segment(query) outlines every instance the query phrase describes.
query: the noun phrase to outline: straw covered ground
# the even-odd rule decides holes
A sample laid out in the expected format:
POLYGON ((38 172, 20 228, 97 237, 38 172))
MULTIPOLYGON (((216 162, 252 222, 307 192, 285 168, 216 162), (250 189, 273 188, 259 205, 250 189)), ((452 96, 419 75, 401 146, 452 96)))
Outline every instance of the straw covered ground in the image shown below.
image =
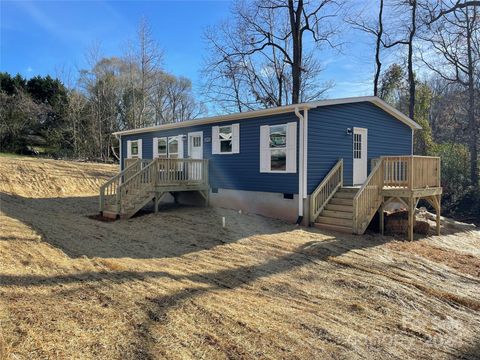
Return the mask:
POLYGON ((475 359, 480 351, 480 232, 469 226, 452 223, 443 229, 443 235, 405 242, 372 234, 360 237, 318 231, 256 216, 219 209, 187 207, 165 207, 158 215, 147 213, 127 221, 101 222, 88 217, 97 213, 97 187, 118 169, 114 166, 10 157, 0 159, 0 359, 159 359, 168 358, 241 359, 245 358, 290 359, 304 358, 475 359), (221 216, 226 216, 227 226, 222 229, 221 216))

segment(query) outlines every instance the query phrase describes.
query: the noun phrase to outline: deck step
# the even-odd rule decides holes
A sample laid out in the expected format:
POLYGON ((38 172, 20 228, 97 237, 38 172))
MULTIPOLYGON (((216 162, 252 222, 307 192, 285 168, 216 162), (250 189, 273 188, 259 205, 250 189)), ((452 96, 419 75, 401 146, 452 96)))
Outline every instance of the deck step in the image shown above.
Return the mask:
POLYGON ((343 192, 347 192, 355 194, 359 191, 360 187, 343 187, 338 191, 343 192))
POLYGON ((353 205, 353 201, 351 199, 337 198, 335 195, 330 201, 329 203, 331 204, 338 205, 353 205))
POLYGON ((353 205, 340 205, 332 204, 328 203, 325 208, 327 210, 338 211, 349 212, 353 212, 353 205))
POLYGON ((352 227, 350 226, 346 226, 334 225, 330 224, 318 223, 317 222, 313 224, 316 228, 333 231, 350 234, 352 233, 352 227))
POLYGON ((345 191, 339 190, 334 196, 335 198, 352 199, 355 197, 356 193, 357 192, 345 191))
POLYGON ((324 224, 328 224, 346 226, 351 228, 352 226, 352 220, 350 219, 340 218, 325 216, 320 215, 317 219, 316 222, 324 224))
POLYGON ((353 212, 336 211, 328 210, 323 210, 321 214, 323 216, 338 218, 351 219, 353 218, 353 212))

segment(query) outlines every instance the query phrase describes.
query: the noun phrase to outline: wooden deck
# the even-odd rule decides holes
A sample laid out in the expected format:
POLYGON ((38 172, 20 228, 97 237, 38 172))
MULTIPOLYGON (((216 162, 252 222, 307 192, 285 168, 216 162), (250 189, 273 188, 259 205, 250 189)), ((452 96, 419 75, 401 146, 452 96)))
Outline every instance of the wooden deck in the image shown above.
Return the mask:
POLYGON ((177 159, 158 158, 151 160, 129 159, 124 170, 104 184, 100 189, 99 205, 101 214, 107 217, 118 218, 130 218, 150 201, 154 201, 156 212, 162 197, 166 194, 175 194, 180 192, 195 191, 201 194, 208 205, 209 197, 208 160, 198 159, 177 159))
POLYGON ((380 228, 383 234, 383 224, 384 208, 390 201, 401 201, 409 211, 409 225, 408 238, 413 240, 413 230, 415 209, 420 199, 426 199, 435 210, 437 215, 437 235, 440 231, 440 203, 442 191, 440 183, 440 158, 436 157, 414 156, 386 156, 372 161, 372 170, 365 182, 355 193, 352 199, 347 195, 353 191, 343 187, 343 160, 339 161, 312 194, 310 198, 310 221, 320 226, 328 225, 342 231, 348 231, 358 234, 363 234, 377 211, 380 215, 380 228))

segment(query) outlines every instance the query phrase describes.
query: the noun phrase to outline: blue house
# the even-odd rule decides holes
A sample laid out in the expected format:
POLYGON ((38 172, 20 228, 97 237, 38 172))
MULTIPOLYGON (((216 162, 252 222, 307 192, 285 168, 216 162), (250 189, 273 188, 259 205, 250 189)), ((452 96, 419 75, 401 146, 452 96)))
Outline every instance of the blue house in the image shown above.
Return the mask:
MULTIPOLYGON (((181 122, 118 132, 114 134, 120 140, 121 174, 104 186, 100 210, 109 215, 129 217, 147 202, 170 198, 183 203, 207 202, 211 206, 235 209, 293 222, 308 224, 317 223, 338 230, 351 230, 359 220, 353 201, 363 186, 369 191, 368 179, 380 159, 404 156, 391 166, 398 168, 394 175, 402 182, 407 176, 408 157, 413 155, 413 132, 422 127, 377 97, 370 96, 327 100, 185 121, 181 122)), ((378 196, 372 206, 377 208, 363 217, 370 218, 379 207, 378 196)))

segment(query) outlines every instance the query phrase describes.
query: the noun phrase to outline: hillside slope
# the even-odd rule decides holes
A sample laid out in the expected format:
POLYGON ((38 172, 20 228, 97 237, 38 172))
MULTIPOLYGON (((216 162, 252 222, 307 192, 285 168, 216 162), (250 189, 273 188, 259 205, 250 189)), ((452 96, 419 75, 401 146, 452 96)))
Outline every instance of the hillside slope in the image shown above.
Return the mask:
POLYGON ((467 226, 443 228, 445 235, 434 236, 409 243, 375 235, 353 236, 318 231, 260 217, 221 209, 186 207, 169 207, 156 214, 146 214, 124 221, 105 223, 87 217, 97 212, 97 186, 116 171, 115 167, 29 159, 0 160, 1 179, 0 234, 0 359, 71 358, 94 359, 233 359, 256 358, 275 359, 334 358, 338 359, 369 358, 476 359, 480 351, 480 232, 467 226), (222 217, 226 217, 227 228, 222 228, 222 217))

